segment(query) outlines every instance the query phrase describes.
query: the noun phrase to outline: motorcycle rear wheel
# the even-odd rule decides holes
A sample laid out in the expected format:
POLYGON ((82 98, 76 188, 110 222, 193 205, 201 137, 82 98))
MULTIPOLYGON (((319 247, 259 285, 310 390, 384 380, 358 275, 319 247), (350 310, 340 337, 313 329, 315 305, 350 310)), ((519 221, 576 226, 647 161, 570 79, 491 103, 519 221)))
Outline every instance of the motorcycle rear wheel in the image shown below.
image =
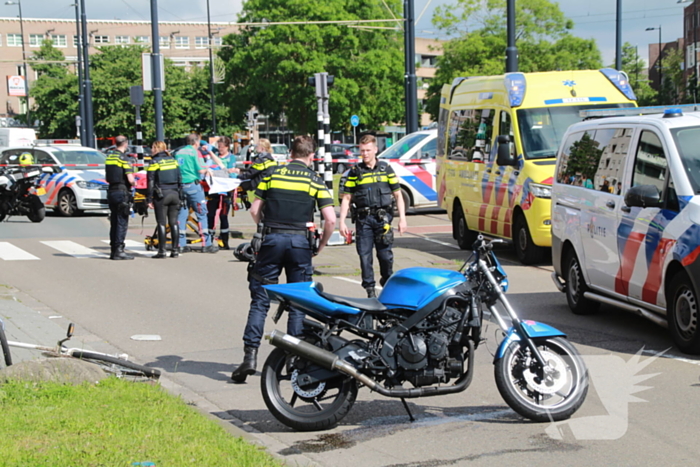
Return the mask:
POLYGON ((558 421, 570 418, 584 402, 588 389, 588 373, 582 358, 574 346, 562 337, 532 339, 539 351, 554 370, 554 377, 548 380, 540 380, 541 367, 531 355, 529 348, 520 341, 512 341, 507 347, 503 356, 495 363, 495 377, 497 386, 502 397, 514 411, 531 420, 539 422, 558 421))
POLYGON ((46 210, 44 205, 41 201, 40 198, 35 195, 30 195, 30 199, 28 200, 30 212, 27 216, 30 221, 34 223, 38 223, 43 221, 46 214, 46 210))
POLYGON ((300 357, 293 356, 281 349, 275 348, 267 359, 262 369, 261 388, 264 401, 271 413, 283 424, 299 431, 315 431, 333 428, 345 417, 352 407, 356 399, 358 388, 357 382, 349 377, 342 376, 308 387, 299 387, 296 378, 294 367, 288 359, 299 359, 300 357))

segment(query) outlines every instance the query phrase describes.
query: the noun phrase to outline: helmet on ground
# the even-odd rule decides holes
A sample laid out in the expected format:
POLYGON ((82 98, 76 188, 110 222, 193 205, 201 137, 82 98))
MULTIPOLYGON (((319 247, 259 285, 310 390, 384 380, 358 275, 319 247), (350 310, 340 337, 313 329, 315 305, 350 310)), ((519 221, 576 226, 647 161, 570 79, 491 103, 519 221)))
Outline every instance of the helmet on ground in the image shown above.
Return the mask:
POLYGON ((19 164, 22 165, 31 165, 34 163, 32 154, 28 152, 25 152, 19 155, 19 164))
POLYGON ((239 261, 244 261, 249 262, 254 261, 254 253, 252 247, 250 243, 241 243, 234 249, 233 254, 239 261))

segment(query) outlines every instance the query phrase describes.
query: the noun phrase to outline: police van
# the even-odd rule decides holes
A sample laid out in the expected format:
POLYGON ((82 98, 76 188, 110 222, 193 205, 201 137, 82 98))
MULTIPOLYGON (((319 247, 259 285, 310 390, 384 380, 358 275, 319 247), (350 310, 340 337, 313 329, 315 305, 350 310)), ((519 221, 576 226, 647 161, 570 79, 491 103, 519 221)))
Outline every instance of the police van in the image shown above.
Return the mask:
POLYGON ((579 110, 606 107, 636 107, 635 96, 624 74, 613 69, 605 68, 600 70, 588 70, 533 73, 508 73, 504 75, 458 78, 443 87, 440 101, 436 176, 438 188, 438 202, 452 220, 453 235, 462 249, 470 249, 478 233, 512 240, 519 260, 525 264, 537 263, 545 258, 551 244, 551 188, 557 151, 564 133, 570 124, 581 121, 579 110), (499 151, 507 156, 497 161, 499 151))
POLYGON ((553 278, 560 290, 566 293, 568 305, 575 314, 588 314, 596 311, 601 303, 625 309, 668 327, 675 344, 685 353, 700 354, 700 111, 700 107, 691 105, 672 108, 657 107, 629 109, 616 109, 582 112, 583 117, 592 119, 570 126, 559 149, 555 177, 552 189, 552 244, 553 278))
POLYGON ((437 207, 437 194, 435 180, 435 160, 437 148, 437 129, 419 131, 406 135, 384 151, 378 156, 378 160, 387 161, 397 175, 406 210, 413 208, 437 207))
POLYGON ((86 210, 101 210, 108 209, 107 193, 108 185, 105 179, 105 155, 96 149, 80 146, 79 140, 36 140, 31 147, 18 146, 0 149, 0 165, 17 165, 22 163, 23 157, 29 156, 34 165, 61 167, 56 173, 44 173, 41 180, 41 185, 47 193, 40 198, 46 207, 63 216, 75 216, 86 210))

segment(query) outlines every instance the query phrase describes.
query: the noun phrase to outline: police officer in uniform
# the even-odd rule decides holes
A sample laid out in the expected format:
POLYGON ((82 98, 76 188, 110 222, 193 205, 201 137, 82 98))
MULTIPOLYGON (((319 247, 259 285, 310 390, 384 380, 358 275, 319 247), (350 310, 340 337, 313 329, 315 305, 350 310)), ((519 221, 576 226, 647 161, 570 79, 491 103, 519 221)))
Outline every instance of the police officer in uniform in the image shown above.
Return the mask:
POLYGON ((256 154, 253 158, 250 168, 238 178, 242 178, 241 186, 244 190, 249 191, 255 190, 261 181, 273 171, 278 164, 271 154, 271 144, 268 139, 260 139, 256 147, 256 154))
MULTIPOLYGON (((245 359, 232 374, 231 379, 238 383, 245 382, 247 376, 255 373, 258 351, 270 302, 263 288, 264 284, 276 283, 283 268, 289 283, 310 281, 312 276, 312 259, 315 240, 312 229, 314 208, 318 207, 325 221, 323 233, 316 253, 320 252, 326 244, 334 229, 336 221, 332 197, 322 180, 310 167, 314 152, 314 142, 309 136, 298 136, 292 144, 292 160, 288 165, 276 167, 270 175, 265 177, 256 190, 256 199, 251 206, 251 214, 255 222, 262 226, 259 230, 263 237, 254 238, 252 244, 257 253, 256 260, 249 269, 249 288, 251 295, 251 303, 243 338, 245 359), (256 240, 261 244, 255 245, 256 240)), ((304 314, 299 311, 289 310, 287 333, 296 336, 301 333, 304 314)))
POLYGON ((181 204, 180 195, 182 188, 182 179, 178 163, 166 149, 164 141, 155 141, 152 145, 152 159, 147 171, 148 186, 147 191, 147 204, 154 210, 157 223, 158 253, 152 257, 158 259, 166 258, 166 220, 170 227, 171 241, 172 248, 171 257, 176 259, 179 255, 179 231, 178 216, 181 204))
POLYGON ((393 217, 393 200, 395 199, 399 217, 399 234, 406 231, 405 207, 396 175, 387 162, 376 160, 377 151, 376 138, 371 135, 365 135, 360 140, 359 148, 362 161, 350 170, 343 188, 339 224, 339 234, 345 238, 349 232, 345 222, 351 202, 354 203, 355 209, 353 221, 356 225, 356 247, 360 260, 362 279, 362 286, 366 291, 369 298, 376 298, 372 251, 374 246, 380 266, 380 285, 384 285, 393 272, 393 254, 392 250, 393 234, 391 224, 393 217))
POLYGON ((134 169, 131 162, 131 158, 126 154, 128 147, 128 139, 123 135, 115 137, 116 149, 107 156, 105 164, 106 179, 109 184, 108 195, 108 201, 110 212, 110 243, 111 251, 110 260, 131 260, 135 258, 125 253, 125 241, 130 211, 131 188, 135 183, 134 169))

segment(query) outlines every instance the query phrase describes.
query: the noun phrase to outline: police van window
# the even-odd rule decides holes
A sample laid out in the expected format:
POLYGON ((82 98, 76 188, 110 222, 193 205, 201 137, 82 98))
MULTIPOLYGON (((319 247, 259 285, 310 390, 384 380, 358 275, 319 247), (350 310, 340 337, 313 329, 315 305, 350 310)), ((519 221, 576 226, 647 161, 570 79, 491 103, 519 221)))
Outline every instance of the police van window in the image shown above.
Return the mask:
POLYGON ((40 150, 36 150, 34 151, 35 163, 38 164, 55 164, 55 162, 51 155, 44 151, 40 150))
POLYGON ((700 127, 689 127, 683 128, 672 129, 671 133, 673 137, 681 159, 685 173, 690 183, 694 193, 700 193, 700 127))
POLYGON ((436 155, 437 145, 437 139, 434 138, 426 143, 412 158, 427 159, 435 159, 436 155))
POLYGON ((589 174, 594 169, 593 181, 593 188, 602 191, 614 194, 618 194, 618 184, 622 182, 624 170, 624 163, 630 143, 632 132, 632 128, 606 128, 596 130, 593 140, 593 144, 598 150, 598 160, 591 160, 590 162, 595 165, 587 171, 584 168, 584 173, 589 174))
POLYGON ((670 179, 670 173, 668 170, 668 165, 663 146, 658 136, 650 130, 645 130, 641 133, 639 145, 636 152, 632 183, 632 186, 649 185, 656 187, 660 194, 661 200, 669 209, 678 210, 678 203, 675 191, 675 186, 670 179), (667 181, 669 182, 669 188, 668 193, 664 194, 667 181))
POLYGON ((586 143, 592 140, 590 132, 581 132, 569 135, 562 147, 559 157, 559 168, 557 174, 557 182, 561 184, 565 184, 582 185, 581 175, 582 175, 581 159, 585 155, 585 147, 591 145, 586 143))

